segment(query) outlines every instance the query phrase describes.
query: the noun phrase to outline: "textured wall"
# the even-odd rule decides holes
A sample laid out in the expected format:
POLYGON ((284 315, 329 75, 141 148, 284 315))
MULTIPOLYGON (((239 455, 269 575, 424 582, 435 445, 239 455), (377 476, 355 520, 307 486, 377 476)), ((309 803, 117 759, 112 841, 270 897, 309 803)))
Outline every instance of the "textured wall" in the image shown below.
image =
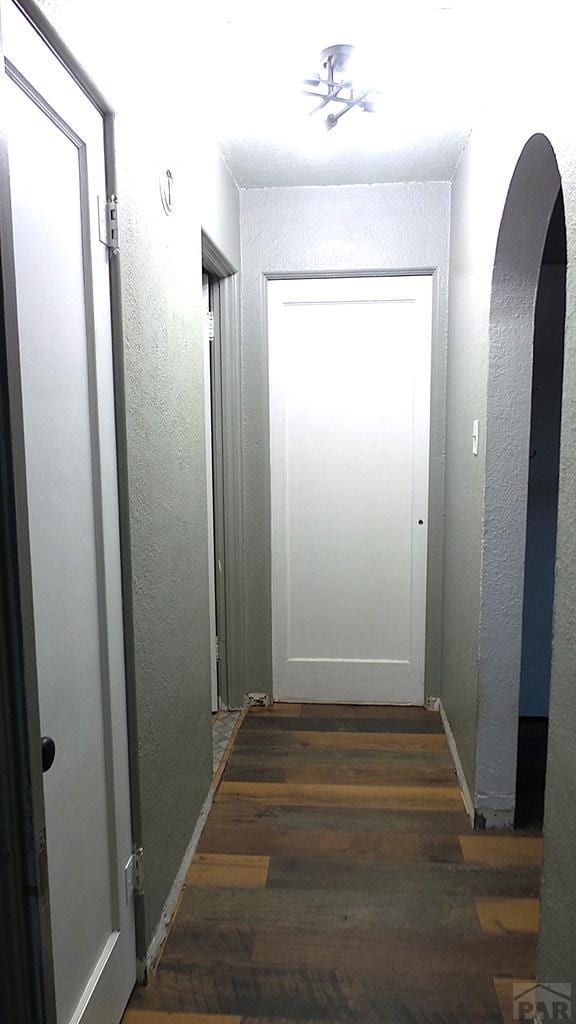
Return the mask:
POLYGON ((453 183, 450 287, 446 507, 446 552, 443 697, 477 809, 486 815, 513 815, 521 644, 526 499, 528 478, 533 316, 540 262, 548 222, 558 189, 558 176, 553 151, 544 136, 536 134, 524 150, 526 139, 509 129, 504 140, 491 122, 485 129, 497 138, 499 157, 487 166, 482 151, 487 139, 481 128, 473 132, 453 183), (478 458, 472 455, 470 440, 473 418, 480 419, 481 446, 478 458))
POLYGON ((245 544, 244 553, 244 590, 247 686, 251 689, 271 691, 270 506, 267 342, 265 316, 265 275, 392 271, 436 269, 432 382, 427 657, 427 692, 440 692, 444 477, 444 440, 448 238, 450 191, 448 183, 410 184, 241 190, 242 286, 242 374, 245 544))
POLYGON ((523 146, 507 196, 498 238, 491 294, 486 453, 482 547, 482 586, 479 652, 479 693, 476 785, 476 805, 488 819, 512 823, 516 785, 517 736, 521 658, 530 425, 534 319, 538 282, 545 239, 559 187, 559 173, 552 148, 545 136, 538 132, 523 146))
POLYGON ((149 944, 188 843, 211 779, 211 743, 203 345, 201 321, 201 224, 232 262, 238 262, 238 224, 233 187, 210 147, 200 144, 187 97, 194 90, 187 44, 191 30, 183 4, 164 2, 160 19, 156 7, 89 0, 45 0, 44 10, 116 110, 117 152, 125 364, 130 538, 132 549, 135 675, 131 705, 132 759, 136 836, 144 847, 146 880, 143 913, 139 919, 139 949, 149 944), (160 201, 159 174, 167 168, 173 171, 176 189, 174 214, 166 217, 160 201), (139 45, 130 47, 129 73, 121 54, 136 31, 139 45), (115 41, 111 60, 109 37, 111 30, 115 41))
MULTIPOLYGON (((561 491, 559 508, 549 758, 547 789, 540 976, 550 981, 576 981, 576 859, 576 820, 573 810, 576 793, 576 718, 574 650, 574 623, 576 619, 576 518, 574 514, 576 486, 576 266, 576 148, 569 132, 570 114, 558 101, 557 79, 551 95, 539 87, 531 91, 529 71, 521 81, 513 117, 503 119, 500 110, 487 109, 471 136, 454 181, 452 201, 446 494, 446 550, 444 638, 444 700, 471 785, 475 782, 476 721, 485 711, 485 692, 478 688, 480 617, 479 584, 483 550, 484 443, 476 462, 469 453, 468 441, 472 417, 486 417, 491 286, 499 227, 511 178, 525 143, 536 131, 544 132, 554 147, 562 177, 568 228, 568 263, 564 391, 561 451, 561 491)), ((518 401, 514 388, 500 391, 499 417, 518 401)), ((489 737, 479 764, 488 771, 497 740, 489 737)))
MULTIPOLYGON (((134 141, 123 130, 122 118, 118 127, 118 174, 122 208, 122 254, 130 511, 132 554, 136 689, 135 698, 141 838, 146 863, 145 944, 150 940, 187 845, 210 780, 210 725, 207 530, 202 336, 194 279, 200 280, 200 242, 197 222, 194 240, 189 237, 182 214, 166 219, 157 208, 157 183, 146 152, 135 153, 134 141)), ((177 184, 182 173, 173 165, 177 184)))
POLYGON ((476 732, 482 506, 486 400, 488 293, 491 276, 490 239, 497 226, 497 215, 488 224, 483 209, 470 201, 480 184, 475 177, 474 141, 472 136, 452 184, 451 211, 448 367, 446 437, 444 596, 443 621, 443 666, 442 699, 457 741, 458 750, 469 785, 473 790, 476 732), (478 261, 485 278, 482 290, 477 286, 474 254, 487 252, 489 257, 478 261), (479 456, 472 455, 472 422, 479 419, 479 456))

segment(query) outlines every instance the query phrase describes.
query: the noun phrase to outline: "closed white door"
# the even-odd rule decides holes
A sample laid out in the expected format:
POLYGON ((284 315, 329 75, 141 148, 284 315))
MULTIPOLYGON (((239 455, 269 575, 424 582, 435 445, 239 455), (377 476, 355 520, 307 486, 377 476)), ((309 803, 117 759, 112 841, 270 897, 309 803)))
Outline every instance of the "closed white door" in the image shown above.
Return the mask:
POLYGON ((269 333, 272 533, 272 583, 274 694, 279 700, 423 704, 425 632, 432 278, 416 276, 285 281, 268 282, 269 333))
POLYGON ((55 761, 44 777, 50 902, 58 1024, 117 1024, 135 981, 133 902, 125 883, 125 868, 131 856, 131 841, 110 306, 107 248, 99 241, 97 198, 105 199, 103 118, 18 9, 8 1, 2 9, 7 108, 2 111, 8 138, 14 240, 35 634, 42 734, 56 742, 55 761))

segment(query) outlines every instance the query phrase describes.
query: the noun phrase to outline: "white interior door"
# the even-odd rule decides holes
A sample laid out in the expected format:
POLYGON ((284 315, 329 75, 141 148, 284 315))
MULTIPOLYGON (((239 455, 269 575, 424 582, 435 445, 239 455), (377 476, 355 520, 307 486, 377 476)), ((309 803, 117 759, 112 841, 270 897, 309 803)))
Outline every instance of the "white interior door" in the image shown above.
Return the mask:
POLYGON ((270 364, 273 646, 275 698, 285 700, 423 704, 424 684, 432 280, 428 277, 383 277, 268 282, 270 364))
POLYGON ((19 10, 9 1, 2 8, 6 74, 4 93, 11 183, 35 633, 42 733, 56 741, 54 766, 44 775, 50 901, 58 1024, 117 1024, 136 979, 132 896, 127 894, 124 871, 131 854, 131 841, 110 306, 107 250, 98 237, 97 197, 105 198, 103 124, 101 116, 19 10))

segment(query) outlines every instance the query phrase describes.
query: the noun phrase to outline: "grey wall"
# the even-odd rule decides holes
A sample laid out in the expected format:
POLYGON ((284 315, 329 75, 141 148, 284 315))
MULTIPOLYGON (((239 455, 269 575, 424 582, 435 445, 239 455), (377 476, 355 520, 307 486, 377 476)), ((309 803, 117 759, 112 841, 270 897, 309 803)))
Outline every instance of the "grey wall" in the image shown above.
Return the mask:
MULTIPOLYGON (((511 132, 503 145, 499 134, 494 141, 490 122, 471 134, 452 184, 448 371, 443 681, 442 696, 474 803, 484 814, 506 808, 512 815, 521 641, 522 568, 524 541, 521 507, 523 484, 527 489, 532 345, 532 313, 541 251, 531 240, 537 233, 530 216, 532 163, 525 163, 503 235, 500 228, 510 185, 526 139, 511 132), (473 456, 470 439, 473 419, 478 418, 480 425, 479 455, 473 456), (486 748, 478 762, 479 720, 485 721, 486 748), (488 137, 499 151, 499 160, 487 160, 488 137), (482 581, 491 569, 493 584, 482 591, 482 581), (486 477, 487 451, 496 471, 486 477), (518 573, 510 573, 511 560, 516 558, 518 573), (495 263, 499 238, 501 245, 500 263, 495 263), (495 305, 493 300, 496 275, 499 282, 495 305), (516 671, 516 697, 510 679, 516 671), (489 680, 485 689, 479 687, 480 678, 489 680), (527 237, 517 230, 521 223, 527 237)), ((555 199, 553 158, 548 142, 535 143, 539 171, 550 170, 551 193, 555 199)))
POLYGON ((484 234, 486 227, 482 213, 469 201, 474 173, 472 139, 464 153, 452 185, 451 206, 448 367, 447 392, 445 506, 445 536, 442 699, 457 742, 459 754, 471 791, 474 787, 477 710, 478 628, 480 608, 480 571, 487 362, 487 324, 488 309, 474 286, 474 252, 485 247, 484 234), (480 428, 478 457, 472 454, 472 422, 478 418, 480 428))
POLYGON ((246 651, 245 677, 248 689, 270 691, 272 678, 270 583, 270 508, 267 344, 265 314, 265 275, 285 275, 388 271, 403 272, 426 269, 435 271, 435 316, 433 344, 427 652, 427 692, 437 694, 440 686, 444 479, 444 441, 448 241, 450 189, 446 182, 357 186, 254 189, 241 191, 242 287, 242 382, 244 509, 245 537, 243 573, 246 651))
MULTIPOLYGON (((142 945, 148 946, 189 841, 211 779, 211 727, 203 347, 196 284, 201 278, 199 221, 181 214, 167 219, 157 208, 155 170, 124 129, 127 120, 119 118, 117 145, 119 191, 122 203, 121 233, 126 373, 126 419, 128 452, 129 522, 132 551, 132 592, 134 623, 135 669, 132 718, 137 747, 134 776, 140 813, 135 827, 145 852, 146 883, 142 945)), ((173 163, 177 183, 188 168, 173 163)))
POLYGON ((532 378, 534 321, 538 283, 545 239, 560 185, 558 167, 550 141, 540 132, 530 137, 519 156, 507 196, 498 237, 491 293, 486 448, 482 550, 477 757, 475 802, 488 824, 512 824, 516 791, 518 717, 522 644, 522 625, 530 440, 530 401, 532 378))
POLYGON ((535 301, 545 236, 559 186, 558 168, 550 143, 540 132, 521 142, 510 133, 496 160, 487 168, 478 151, 483 141, 481 131, 473 133, 456 175, 452 209, 449 349, 445 619, 444 705, 455 734, 475 808, 489 824, 512 824, 514 814, 518 715, 522 636, 522 613, 529 455, 531 376, 535 301), (483 440, 478 457, 473 456, 469 440, 472 418, 479 418, 483 440))
POLYGON ((129 680, 135 839, 144 846, 146 885, 137 926, 140 954, 148 946, 189 842, 212 777, 203 345, 201 319, 201 225, 232 262, 239 263, 238 209, 235 188, 194 118, 189 99, 195 88, 188 48, 192 14, 180 3, 164 0, 160 19, 156 5, 139 5, 136 19, 133 4, 119 5, 109 0, 43 0, 43 8, 74 54, 108 97, 117 114, 116 125, 122 285, 128 478, 127 517, 132 557, 132 577, 128 584, 133 613, 134 676, 129 680), (174 213, 166 217, 160 201, 159 176, 168 167, 175 179, 174 213), (113 25, 115 58, 131 38, 129 75, 123 59, 110 59, 109 28, 113 25))
POLYGON ((534 338, 534 353, 527 524, 520 693, 520 715, 543 716, 548 715, 550 686, 558 489, 559 447, 564 339, 565 299, 565 266, 542 266, 537 299, 534 338))
MULTIPOLYGON (((476 722, 485 712, 486 693, 478 685, 480 662, 480 584, 484 537, 483 519, 485 439, 475 461, 468 446, 472 418, 479 417, 485 433, 486 421, 491 291, 497 241, 508 188, 518 159, 525 144, 535 131, 545 132, 557 155, 564 193, 568 231, 568 258, 566 334, 553 652, 539 974, 542 980, 576 982, 576 818, 573 813, 576 797, 576 673, 573 654, 576 605, 576 303, 576 149, 568 128, 570 116, 556 89, 549 95, 536 75, 533 89, 530 63, 520 75, 513 116, 503 118, 501 109, 488 104, 469 140, 454 179, 452 197, 446 492, 446 532, 444 628, 444 682, 443 697, 471 788, 475 792, 476 722)), ((501 393, 500 416, 515 408, 515 391, 501 393)), ((493 745, 483 751, 481 767, 489 772, 491 757, 498 752, 493 745)), ((555 67, 561 75, 563 66, 555 49, 555 67)))

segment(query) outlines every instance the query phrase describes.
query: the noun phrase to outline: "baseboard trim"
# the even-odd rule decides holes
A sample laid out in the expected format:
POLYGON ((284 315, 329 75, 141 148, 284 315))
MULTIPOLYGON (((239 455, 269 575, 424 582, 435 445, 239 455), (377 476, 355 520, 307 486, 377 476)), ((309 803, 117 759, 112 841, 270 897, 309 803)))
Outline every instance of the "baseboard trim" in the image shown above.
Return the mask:
POLYGON ((179 905, 184 887, 186 876, 196 849, 212 804, 215 790, 211 784, 177 874, 161 913, 159 921, 150 943, 143 958, 137 958, 137 983, 141 985, 147 985, 154 974, 170 930, 171 925, 179 905))
POLYGON ((137 958, 136 966, 137 984, 145 986, 149 983, 155 972, 181 900, 185 884, 186 876, 200 839, 227 761, 232 749, 234 740, 246 713, 246 708, 239 715, 229 742, 228 748, 212 781, 198 817, 193 833, 184 855, 179 869, 161 913, 159 921, 144 957, 137 958))
POLYGON ((477 796, 477 807, 475 813, 475 829, 479 831, 502 830, 510 830, 514 828, 515 811, 514 807, 509 806, 501 808, 489 806, 483 806, 479 801, 477 796))
POLYGON ((462 795, 465 808, 473 827, 475 827, 475 814, 474 803, 468 785, 458 751, 455 739, 444 707, 441 698, 428 698, 429 705, 433 702, 439 711, 450 751, 456 772, 459 785, 462 795))

